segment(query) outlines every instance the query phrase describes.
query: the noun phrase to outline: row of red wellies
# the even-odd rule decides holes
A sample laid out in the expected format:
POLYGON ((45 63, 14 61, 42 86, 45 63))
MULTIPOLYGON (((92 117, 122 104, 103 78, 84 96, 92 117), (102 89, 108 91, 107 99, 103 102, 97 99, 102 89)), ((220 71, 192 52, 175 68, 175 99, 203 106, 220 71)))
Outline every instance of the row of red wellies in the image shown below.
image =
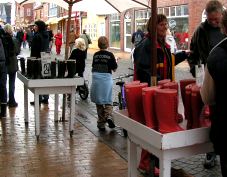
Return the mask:
MULTIPOLYGON (((183 116, 178 113, 178 106, 179 102, 178 93, 178 83, 167 79, 159 81, 157 86, 148 87, 148 83, 140 83, 139 81, 135 81, 125 84, 126 98, 128 113, 129 117, 145 125, 162 133, 167 133, 185 130, 177 123, 183 122, 183 116)), ((187 121, 187 125, 186 129, 190 129, 194 128, 210 126, 210 122, 209 117, 211 113, 208 106, 204 106, 201 97, 200 92, 200 88, 196 84, 194 79, 189 79, 185 80, 180 80, 180 86, 181 94, 184 107, 184 116, 187 121)), ((142 150, 140 162, 138 169, 149 175, 150 169, 150 164, 151 154, 145 150, 142 150)), ((159 170, 156 165, 154 173, 154 176, 159 176, 159 170)), ((182 171, 179 172, 183 173, 182 171)))
MULTIPOLYGON (((174 81, 170 81, 169 79, 165 79, 158 82, 157 86, 148 87, 147 83, 140 83, 139 81, 135 81, 125 84, 126 95, 126 99, 129 117, 145 125, 162 133, 168 133, 183 130, 185 130, 177 124, 183 121, 183 116, 178 113, 178 106, 179 100, 178 95, 178 83, 174 81)), ((182 100, 184 107, 184 116, 187 121, 187 125, 186 129, 188 129, 211 126, 209 121, 210 113, 211 112, 209 106, 204 105, 201 98, 200 91, 200 87, 196 85, 195 80, 193 79, 180 80, 180 87, 182 100)))

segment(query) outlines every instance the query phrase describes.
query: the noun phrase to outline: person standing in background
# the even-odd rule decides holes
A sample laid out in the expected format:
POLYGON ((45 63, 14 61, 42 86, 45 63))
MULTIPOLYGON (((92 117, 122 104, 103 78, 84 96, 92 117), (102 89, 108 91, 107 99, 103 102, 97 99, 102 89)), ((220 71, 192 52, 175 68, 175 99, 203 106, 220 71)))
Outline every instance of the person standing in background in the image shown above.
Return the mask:
MULTIPOLYGON (((207 61, 207 58, 212 48, 223 39, 224 39, 225 35, 221 32, 220 26, 222 15, 223 10, 223 6, 220 1, 215 0, 211 0, 206 4, 206 8, 205 8, 207 19, 198 26, 192 37, 190 45, 190 55, 188 59, 188 62, 190 66, 190 71, 192 74, 194 78, 195 76, 195 66, 201 64, 202 64, 206 65, 207 61)), ((207 170, 215 166, 215 162, 216 156, 214 152, 211 152, 206 154, 205 163, 204 161, 204 166, 207 170)))
POLYGON ((86 33, 86 29, 83 29, 83 34, 80 35, 80 38, 83 38, 85 42, 86 46, 86 51, 85 49, 86 55, 86 59, 87 57, 87 51, 89 47, 89 44, 92 44, 92 42, 89 35, 86 33))
POLYGON ((114 122, 112 118, 112 112, 113 108, 112 103, 112 89, 113 87, 112 72, 115 72, 118 66, 116 60, 112 52, 107 51, 109 44, 108 40, 105 36, 101 36, 98 40, 98 46, 100 49, 100 51, 96 52, 93 57, 92 68, 92 72, 91 97, 91 101, 95 103, 96 105, 98 117, 97 124, 99 131, 105 131, 105 125, 107 121, 109 128, 115 128, 115 126, 114 122))
POLYGON ((86 53, 85 54, 86 47, 84 39, 80 38, 78 38, 77 40, 76 38, 75 45, 75 50, 74 48, 69 58, 70 59, 75 59, 76 61, 76 73, 78 73, 78 76, 83 77, 83 74, 85 69, 85 65, 86 53))
POLYGON ((49 49, 51 53, 53 42, 53 32, 48 24, 47 29, 47 31, 49 35, 49 49))
POLYGON ((22 41, 23 43, 23 38, 24 34, 22 28, 19 28, 16 35, 16 38, 19 42, 19 46, 21 49, 22 41))
POLYGON ((7 104, 7 93, 6 84, 7 78, 6 63, 5 50, 4 43, 5 33, 0 24, 0 104, 1 110, 0 115, 0 119, 2 118, 6 118, 7 114, 6 110, 7 104))
POLYGON ((55 38, 56 52, 57 55, 60 55, 61 52, 62 40, 63 37, 60 30, 58 30, 56 35, 53 37, 55 38))
POLYGON ((144 37, 144 33, 139 27, 136 32, 133 33, 131 41, 135 48, 143 39, 144 37))
MULTIPOLYGON (((35 32, 32 42, 31 47, 31 51, 30 56, 33 57, 37 58, 41 58, 41 52, 48 52, 49 50, 49 37, 48 33, 46 29, 46 25, 44 21, 39 20, 35 22, 34 30, 35 32)), ((40 95, 39 100, 39 102, 44 104, 48 104, 49 95, 40 95)), ((32 105, 34 105, 34 101, 29 103, 32 105)))
POLYGON ((23 32, 23 40, 22 45, 23 43, 23 48, 26 48, 27 37, 27 33, 25 29, 23 32))
POLYGON ((5 33, 6 33, 5 37, 7 41, 6 48, 8 54, 7 59, 9 61, 6 66, 7 66, 8 82, 8 90, 9 98, 7 103, 9 107, 17 107, 18 105, 16 101, 15 100, 14 94, 15 92, 15 85, 16 73, 18 69, 18 65, 17 56, 20 52, 19 43, 15 37, 13 37, 13 30, 11 25, 7 24, 4 27, 5 33))
POLYGON ((72 28, 69 35, 69 40, 70 54, 72 52, 75 44, 76 36, 73 28, 72 28))
POLYGON ((29 46, 29 50, 31 47, 31 45, 34 34, 33 30, 29 28, 27 34, 27 41, 29 46))
MULTIPOLYGON (((215 153, 220 155, 220 161, 222 176, 227 177, 227 153, 226 149, 227 149, 226 143, 224 143, 224 137, 227 131, 226 127, 227 123, 227 118, 226 106, 227 94, 226 92, 227 88, 225 83, 227 82, 227 77, 225 77, 227 74, 227 69, 226 71, 227 65, 227 38, 225 38, 215 46, 211 51, 207 59, 207 65, 205 69, 205 76, 203 84, 201 90, 201 96, 204 103, 212 106, 215 116, 211 117, 211 121, 210 138, 213 144, 215 153)), ((221 21, 223 32, 227 37, 227 9, 223 13, 222 23, 221 21)))

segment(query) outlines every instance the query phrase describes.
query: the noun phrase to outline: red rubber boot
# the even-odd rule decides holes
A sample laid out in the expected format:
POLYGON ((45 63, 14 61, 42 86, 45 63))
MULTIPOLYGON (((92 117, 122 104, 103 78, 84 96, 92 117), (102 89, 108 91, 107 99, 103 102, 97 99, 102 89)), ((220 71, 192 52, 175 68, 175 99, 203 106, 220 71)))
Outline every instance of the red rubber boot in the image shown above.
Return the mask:
POLYGON ((193 85, 191 89, 191 103, 192 117, 193 121, 192 128, 199 128, 200 126, 200 116, 204 105, 202 101, 202 99, 200 93, 200 87, 196 85, 193 85))
POLYGON ((212 113, 211 108, 210 106, 206 105, 204 105, 203 109, 202 107, 202 112, 199 119, 200 119, 200 127, 210 127, 211 125, 210 117, 212 113))
MULTIPOLYGON (((168 89, 173 89, 177 90, 177 95, 179 95, 178 83, 174 81, 170 82, 169 82, 163 85, 162 88, 165 89, 165 88, 168 89)), ((178 113, 177 116, 177 123, 179 123, 183 122, 183 118, 182 114, 178 113)), ((179 100, 177 97, 178 102, 179 104, 179 100)))
POLYGON ((155 107, 156 115, 158 122, 159 128, 159 132, 164 133, 168 133, 173 132, 180 131, 184 130, 177 124, 176 118, 177 120, 177 112, 178 106, 177 101, 177 91, 173 89, 157 89, 155 92, 155 107))
POLYGON ((142 89, 142 96, 143 108, 145 119, 146 126, 148 126, 150 128, 158 130, 157 129, 157 120, 155 116, 155 112, 154 99, 155 90, 159 89, 158 87, 154 86, 152 87, 147 87, 142 89))
POLYGON ((195 83, 194 83, 187 85, 185 88, 185 102, 184 109, 185 119, 187 119, 187 129, 192 129, 193 122, 192 115, 191 100, 191 89, 194 84, 195 86, 195 83))
POLYGON ((126 94, 126 102, 128 110, 129 116, 130 117, 134 120, 139 122, 145 125, 145 121, 143 109, 142 98, 142 88, 146 87, 149 85, 146 83, 139 83, 141 84, 133 85, 127 85, 125 86, 126 94))
POLYGON ((163 85, 169 82, 171 82, 171 80, 169 79, 166 79, 158 81, 158 87, 159 85, 161 89, 163 85))
POLYGON ((185 106, 185 87, 188 85, 196 82, 195 79, 183 79, 185 80, 180 80, 180 87, 181 95, 184 108, 185 106))
MULTIPOLYGON (((142 95, 143 107, 145 119, 146 126, 153 129, 157 129, 157 121, 155 117, 155 113, 154 98, 155 90, 160 88, 155 86, 154 86, 152 87, 147 87, 142 89, 142 95)), ((149 174, 150 170, 150 160, 151 154, 147 151, 143 149, 142 148, 141 157, 141 158, 139 166, 139 170, 145 173, 145 174, 149 174)), ((155 173, 158 177, 159 173, 157 172, 158 170, 156 167, 156 173, 155 173)))

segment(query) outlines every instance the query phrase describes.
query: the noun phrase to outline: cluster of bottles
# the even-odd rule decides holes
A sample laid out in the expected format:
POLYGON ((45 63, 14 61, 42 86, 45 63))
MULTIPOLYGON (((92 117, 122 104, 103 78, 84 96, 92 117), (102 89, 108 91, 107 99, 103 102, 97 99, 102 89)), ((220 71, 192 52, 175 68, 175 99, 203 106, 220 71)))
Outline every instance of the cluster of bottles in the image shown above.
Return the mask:
POLYGON ((33 57, 28 57, 27 59, 23 58, 23 57, 19 59, 20 63, 20 68, 21 74, 25 75, 28 79, 46 79, 65 78, 72 78, 75 76, 76 72, 76 61, 74 60, 57 60, 57 59, 50 61, 41 59, 37 59, 33 57))

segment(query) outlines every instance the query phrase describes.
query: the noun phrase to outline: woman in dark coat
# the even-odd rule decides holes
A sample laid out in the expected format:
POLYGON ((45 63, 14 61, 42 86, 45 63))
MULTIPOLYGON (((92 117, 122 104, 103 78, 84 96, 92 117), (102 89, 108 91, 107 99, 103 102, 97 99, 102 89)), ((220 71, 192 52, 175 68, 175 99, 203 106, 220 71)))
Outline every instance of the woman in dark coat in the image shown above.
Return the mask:
POLYGON ((85 67, 86 51, 85 53, 86 47, 84 39, 80 38, 78 38, 77 40, 76 38, 75 44, 75 48, 72 52, 69 58, 70 59, 75 59, 76 61, 76 73, 78 73, 78 76, 83 77, 84 69, 85 71, 85 67))
POLYGON ((19 43, 16 38, 13 37, 13 30, 11 25, 7 24, 4 27, 5 33, 6 31, 6 36, 5 36, 7 43, 6 42, 7 58, 7 71, 9 79, 8 84, 9 84, 8 89, 9 89, 8 91, 9 95, 8 104, 9 107, 17 107, 18 104, 17 103, 15 100, 14 94, 15 92, 15 83, 16 73, 18 69, 17 57, 16 57, 20 52, 19 43))

